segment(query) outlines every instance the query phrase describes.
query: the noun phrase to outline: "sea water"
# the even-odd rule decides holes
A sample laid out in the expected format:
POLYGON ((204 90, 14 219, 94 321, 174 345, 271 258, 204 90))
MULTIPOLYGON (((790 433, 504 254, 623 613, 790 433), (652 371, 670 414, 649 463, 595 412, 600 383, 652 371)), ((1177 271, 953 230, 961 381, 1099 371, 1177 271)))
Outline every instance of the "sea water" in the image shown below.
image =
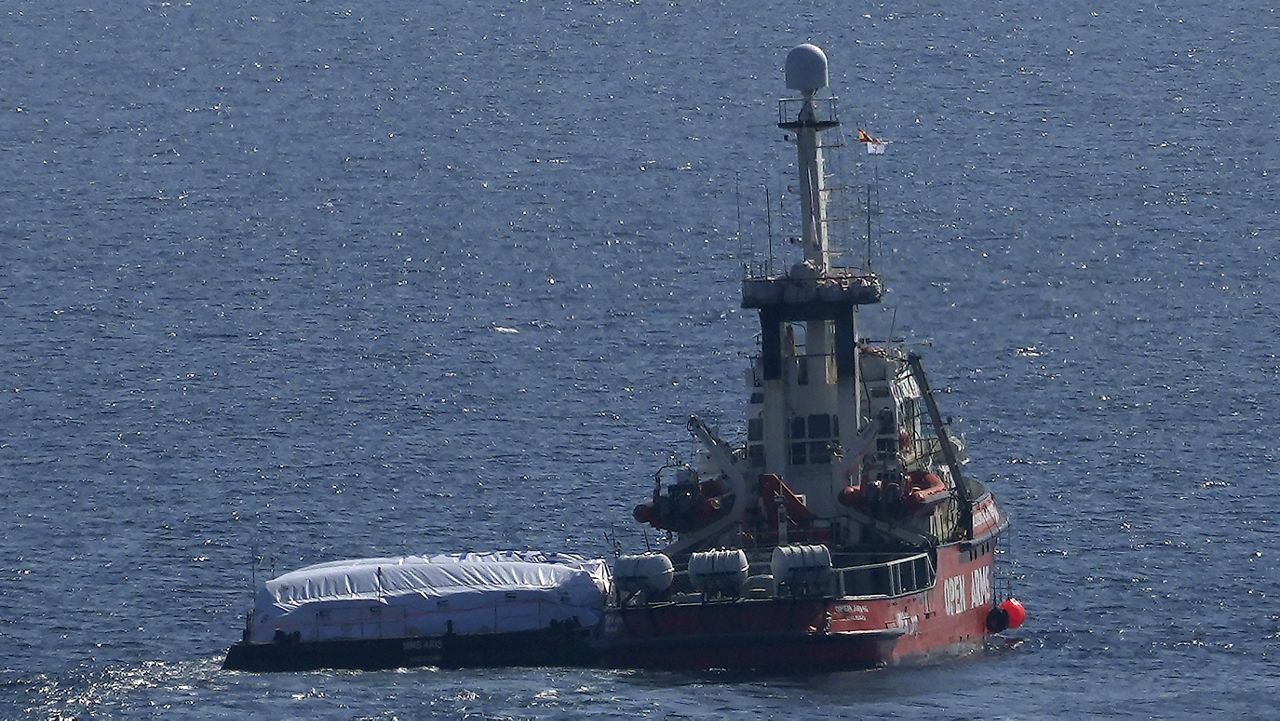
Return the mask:
POLYGON ((932 718, 1271 718, 1278 689, 1276 501, 1280 221, 1276 12, 1200 2, 1057 7, 1040 3, 451 2, 71 3, 7 3, 0 54, 0 718, 932 718), (742 266, 794 254, 793 150, 775 126, 786 50, 804 41, 826 49, 847 139, 860 127, 890 143, 884 157, 833 149, 848 261, 874 263, 890 292, 859 318, 868 335, 901 337, 921 351, 945 414, 964 420, 973 474, 988 482, 1015 523, 999 573, 1029 609, 1030 621, 973 658, 916 668, 787 678, 534 669, 249 675, 219 671, 222 654, 239 636, 254 577, 350 556, 533 547, 600 554, 654 544, 629 518, 661 463, 694 450, 683 423, 694 412, 739 438, 756 318, 737 307, 742 266), (873 184, 870 249, 865 238, 867 184, 873 184))

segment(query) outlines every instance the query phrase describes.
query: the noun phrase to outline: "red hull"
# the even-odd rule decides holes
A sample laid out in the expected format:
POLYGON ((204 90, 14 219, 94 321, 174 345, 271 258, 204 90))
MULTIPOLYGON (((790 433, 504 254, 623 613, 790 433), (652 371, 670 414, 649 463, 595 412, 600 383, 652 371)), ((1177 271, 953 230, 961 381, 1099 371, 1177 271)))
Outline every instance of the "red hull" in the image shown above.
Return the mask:
POLYGON ((682 669, 741 669, 787 671, 874 667, 968 653, 980 649, 987 635, 986 618, 992 607, 992 542, 970 548, 969 544, 951 544, 937 549, 937 583, 926 589, 894 597, 856 597, 817 599, 772 598, 660 604, 611 610, 606 617, 602 648, 602 664, 617 668, 682 669))

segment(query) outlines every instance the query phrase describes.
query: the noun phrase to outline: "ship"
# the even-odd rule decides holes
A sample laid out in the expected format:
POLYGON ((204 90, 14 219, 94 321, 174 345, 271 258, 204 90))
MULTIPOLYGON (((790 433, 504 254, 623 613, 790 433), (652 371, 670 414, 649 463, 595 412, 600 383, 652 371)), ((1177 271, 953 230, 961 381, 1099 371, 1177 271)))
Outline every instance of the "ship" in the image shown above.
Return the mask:
MULTIPOLYGON (((727 443, 707 421, 690 416, 686 429, 702 448, 693 462, 664 464, 654 475, 651 496, 633 509, 634 520, 670 537, 663 550, 617 556, 611 569, 604 560, 566 553, 500 552, 356 559, 311 565, 259 583, 239 642, 231 646, 222 667, 239 671, 298 671, 324 668, 379 669, 413 666, 567 666, 642 669, 812 672, 919 662, 978 651, 991 636, 1020 626, 1027 612, 1016 598, 996 599, 995 558, 1009 521, 986 486, 966 473, 964 440, 944 421, 919 356, 891 340, 874 342, 859 335, 858 309, 881 302, 885 288, 868 255, 862 266, 843 266, 828 213, 831 194, 822 152, 840 143, 823 141, 822 133, 840 129, 836 97, 818 97, 828 84, 828 61, 820 48, 806 43, 791 50, 785 62, 785 84, 802 97, 779 100, 778 126, 796 146, 802 256, 780 271, 771 262, 744 273, 740 304, 760 317, 759 343, 748 368, 745 443, 727 443)), ((859 131, 873 155, 884 151, 878 140, 859 131)))
MULTIPOLYGON (((692 462, 667 464, 655 474, 651 497, 634 508, 634 520, 670 538, 661 551, 619 556, 614 563, 612 590, 596 643, 599 665, 616 668, 817 671, 923 662, 982 650, 990 636, 1020 626, 1027 612, 1017 598, 996 598, 995 559, 1009 522, 988 487, 967 473, 964 441, 943 418, 920 356, 891 339, 875 342, 859 336, 859 309, 882 302, 885 286, 867 258, 860 265, 848 266, 827 211, 835 187, 829 184, 823 154, 842 133, 835 96, 820 97, 829 80, 828 60, 820 48, 806 43, 789 51, 784 68, 786 87, 800 95, 778 101, 778 127, 795 146, 800 226, 792 244, 803 252, 790 265, 745 267, 740 306, 759 315, 759 337, 747 376, 745 442, 729 443, 712 425, 695 416, 686 425, 701 450, 692 462)), ((868 151, 879 155, 884 146, 861 130, 858 140, 878 143, 868 151)))

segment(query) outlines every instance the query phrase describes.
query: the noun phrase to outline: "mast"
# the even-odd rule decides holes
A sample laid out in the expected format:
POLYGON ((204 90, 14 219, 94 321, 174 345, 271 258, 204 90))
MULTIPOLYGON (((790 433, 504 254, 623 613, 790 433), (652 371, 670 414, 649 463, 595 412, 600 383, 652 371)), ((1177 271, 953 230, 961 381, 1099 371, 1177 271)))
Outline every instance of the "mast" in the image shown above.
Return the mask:
POLYGON ((858 398, 856 305, 879 302, 882 292, 879 278, 870 272, 834 266, 827 216, 827 198, 821 133, 839 127, 834 97, 818 97, 829 81, 826 55, 818 47, 807 44, 791 49, 785 64, 786 86, 801 96, 779 101, 779 126, 796 145, 802 260, 774 275, 771 269, 761 276, 744 279, 742 307, 759 310, 761 327, 761 351, 757 371, 763 399, 760 409, 758 447, 752 456, 763 472, 787 477, 787 483, 807 495, 810 504, 834 503, 832 464, 837 461, 829 449, 851 452, 865 423, 858 398))
POLYGON ((779 125, 795 131, 802 226, 802 242, 805 261, 814 265, 820 271, 826 270, 829 251, 826 224, 826 209, 822 152, 819 145, 819 133, 839 123, 833 120, 820 123, 815 99, 817 91, 828 86, 828 70, 825 55, 813 45, 803 45, 792 50, 787 59, 785 68, 787 88, 801 91, 802 97, 798 116, 795 121, 783 121, 779 125))
MULTIPOLYGON (((785 69, 787 87, 801 92, 802 100, 796 121, 779 123, 793 130, 796 145, 801 209, 803 255, 805 264, 821 275, 828 270, 829 251, 824 166, 819 139, 820 132, 839 125, 832 112, 826 122, 820 121, 816 100, 816 92, 829 84, 828 68, 825 55, 817 46, 803 45, 792 50, 787 57, 785 69)), ((808 321, 806 325, 804 371, 812 378, 815 373, 821 373, 824 381, 829 378, 831 369, 827 357, 832 351, 832 324, 826 319, 808 321)))

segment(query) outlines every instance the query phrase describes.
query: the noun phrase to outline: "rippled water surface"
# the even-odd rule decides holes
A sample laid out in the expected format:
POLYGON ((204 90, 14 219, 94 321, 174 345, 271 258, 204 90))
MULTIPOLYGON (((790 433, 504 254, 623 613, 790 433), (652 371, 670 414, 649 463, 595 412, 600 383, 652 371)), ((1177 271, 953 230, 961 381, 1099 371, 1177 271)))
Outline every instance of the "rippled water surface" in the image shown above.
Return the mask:
POLYGON ((0 717, 7 718, 1052 718, 1268 718, 1280 688, 1276 499, 1280 227, 1278 13, 1199 3, 1102 5, 1092 12, 1027 2, 925 4, 612 2, 504 3, 120 3, 72 2, 6 4, 0 51, 0 717), (923 668, 788 678, 670 675, 539 669, 242 675, 217 668, 247 605, 255 546, 281 569, 356 555, 534 546, 605 554, 610 528, 633 550, 644 544, 628 513, 667 454, 691 449, 682 421, 697 411, 740 433, 741 376, 756 326, 736 305, 741 263, 768 254, 764 187, 777 199, 790 155, 774 126, 785 50, 807 40, 826 48, 847 131, 860 126, 894 142, 878 162, 845 150, 841 164, 854 188, 878 177, 875 261, 892 288, 885 306, 863 314, 869 330, 906 336, 922 349, 946 411, 965 420, 974 474, 988 479, 1017 524, 1005 567, 1032 620, 979 657, 923 668))

